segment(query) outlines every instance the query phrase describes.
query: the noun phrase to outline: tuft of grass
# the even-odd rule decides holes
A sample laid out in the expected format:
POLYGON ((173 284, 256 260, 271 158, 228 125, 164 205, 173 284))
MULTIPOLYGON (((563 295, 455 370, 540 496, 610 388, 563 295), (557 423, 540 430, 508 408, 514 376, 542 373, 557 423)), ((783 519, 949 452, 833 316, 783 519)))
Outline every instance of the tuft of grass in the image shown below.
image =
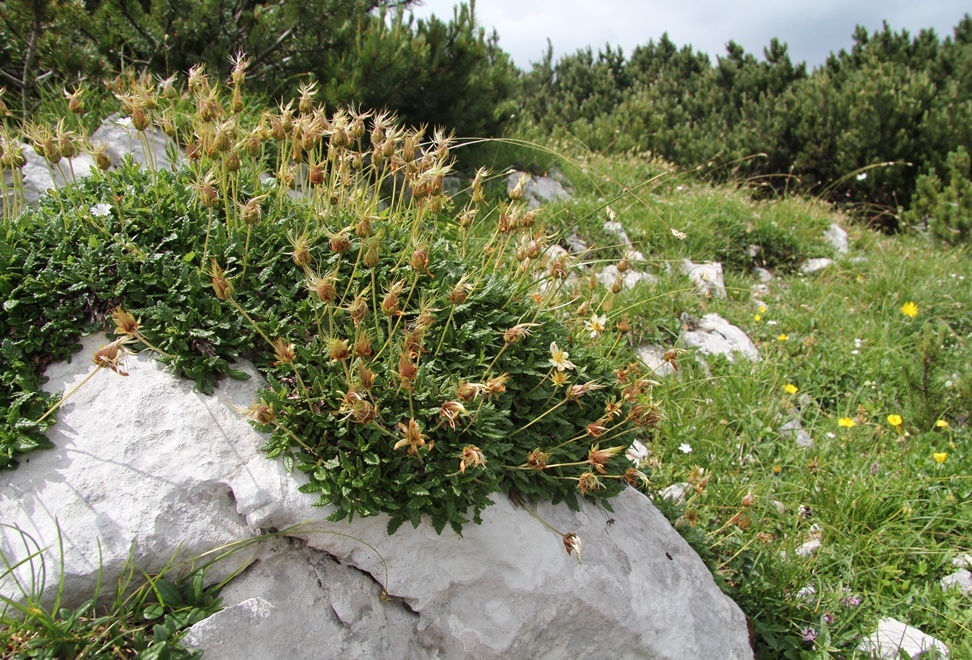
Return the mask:
MULTIPOLYGON (((19 533, 29 553, 14 564, 0 554, 3 565, 0 581, 13 581, 21 592, 21 598, 0 597, 0 653, 6 658, 77 658, 135 657, 177 660, 203 657, 201 651, 188 651, 179 640, 185 630, 220 609, 219 590, 223 584, 205 585, 205 574, 212 561, 197 566, 179 561, 178 552, 159 572, 150 574, 138 568, 130 557, 111 593, 106 596, 102 591, 100 576, 91 598, 78 605, 66 603, 62 573, 53 603, 40 601, 46 569, 45 552, 30 535, 19 529, 19 533), (16 576, 29 569, 32 584, 25 584, 16 576)), ((59 556, 63 558, 63 546, 59 556)))

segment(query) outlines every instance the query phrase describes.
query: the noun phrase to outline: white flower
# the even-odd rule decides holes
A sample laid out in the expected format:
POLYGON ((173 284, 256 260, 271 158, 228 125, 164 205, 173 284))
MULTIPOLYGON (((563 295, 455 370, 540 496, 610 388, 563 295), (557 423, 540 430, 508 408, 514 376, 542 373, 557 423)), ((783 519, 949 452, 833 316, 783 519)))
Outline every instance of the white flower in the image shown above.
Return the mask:
POLYGON ((115 122, 117 125, 129 128, 133 127, 133 125, 131 117, 122 117, 115 120, 115 122))
POLYGON ((673 236, 680 240, 684 240, 688 237, 687 236, 686 234, 680 231, 673 228, 670 229, 670 230, 673 236))
POLYGON ((851 351, 852 356, 853 355, 859 355, 860 351, 856 349, 855 349, 851 351))
POLYGON ((616 218, 616 214, 610 206, 606 206, 606 211, 608 218, 610 222, 614 222, 616 218))
POLYGON ((551 357, 549 363, 560 372, 563 372, 565 369, 572 370, 576 367, 569 359, 569 353, 560 349, 556 343, 557 342, 552 342, 550 346, 551 357))
POLYGON ((89 208, 89 212, 94 216, 99 217, 106 217, 110 214, 112 207, 110 204, 104 203, 99 203, 89 208))
POLYGON ((683 453, 687 454, 692 452, 692 446, 687 443, 683 443, 679 445, 679 450, 683 453))
POLYGON ((640 466, 649 458, 650 451, 640 440, 635 439, 627 450, 625 455, 635 466, 640 466))
POLYGON ((855 177, 857 181, 863 181, 867 179, 867 172, 862 172, 858 174, 855 177))
POLYGON ((826 436, 831 439, 836 438, 836 434, 832 432, 828 432, 827 431, 826 436))
POLYGON ((585 322, 585 329, 590 332, 590 337, 595 340, 599 335, 605 331, 607 320, 606 315, 601 315, 593 314, 590 320, 585 322))

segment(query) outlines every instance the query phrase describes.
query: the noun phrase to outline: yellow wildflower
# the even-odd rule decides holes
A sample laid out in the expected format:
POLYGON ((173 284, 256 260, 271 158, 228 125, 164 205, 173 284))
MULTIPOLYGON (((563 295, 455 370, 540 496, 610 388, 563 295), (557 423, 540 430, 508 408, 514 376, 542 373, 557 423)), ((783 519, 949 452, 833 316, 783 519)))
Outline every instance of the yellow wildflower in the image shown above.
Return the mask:
POLYGON ((935 425, 936 427, 941 429, 945 429, 949 428, 949 423, 945 420, 940 419, 936 421, 935 425))
POLYGON ((936 462, 940 464, 944 463, 947 457, 947 452, 942 452, 940 453, 934 453, 933 456, 936 462))
POLYGON ((899 430, 903 423, 903 420, 901 416, 897 414, 889 414, 887 417, 887 422, 897 430, 899 430))
POLYGON ((788 382, 783 388, 785 393, 793 395, 799 391, 798 387, 788 382))
POLYGON ((918 306, 914 302, 908 301, 903 304, 900 308, 901 313, 906 316, 910 318, 914 318, 918 315, 919 311, 918 306))
POLYGON ((843 417, 838 420, 838 426, 844 428, 851 428, 856 426, 856 422, 850 417, 843 417))
POLYGON ((782 342, 783 341, 787 341, 789 338, 787 334, 783 333, 781 333, 781 334, 777 336, 777 340, 782 342))

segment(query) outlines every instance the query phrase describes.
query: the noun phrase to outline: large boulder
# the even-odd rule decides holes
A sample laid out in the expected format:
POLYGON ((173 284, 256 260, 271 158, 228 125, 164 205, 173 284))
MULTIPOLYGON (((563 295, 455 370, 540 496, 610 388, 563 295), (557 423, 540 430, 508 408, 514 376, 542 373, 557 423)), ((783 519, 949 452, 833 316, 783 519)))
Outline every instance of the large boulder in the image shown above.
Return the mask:
MULTIPOLYGON (((0 474, 0 551, 14 564, 35 548, 44 548, 48 584, 40 589, 50 602, 62 579, 66 603, 89 599, 98 578, 100 544, 103 584, 113 584, 132 548, 135 562, 151 571, 160 568, 180 546, 191 555, 278 529, 272 540, 249 546, 214 568, 210 580, 220 579, 240 566, 247 566, 223 591, 225 610, 193 627, 187 641, 212 657, 354 658, 359 657, 561 657, 752 658, 743 613, 718 588, 701 560, 644 495, 631 488, 612 500, 613 513, 585 501, 579 511, 541 503, 533 513, 498 495, 479 526, 468 524, 461 537, 448 531, 439 537, 428 523, 386 535, 386 516, 329 523, 329 507, 314 507, 315 498, 299 492, 300 474, 288 475, 279 461, 268 461, 258 452, 265 439, 230 409, 254 401, 261 379, 223 382, 215 397, 202 396, 145 353, 127 358, 127 378, 104 370, 64 403, 50 435, 57 448, 31 455, 17 470, 0 474), (583 540, 583 564, 566 554, 561 535, 572 531, 583 540), (58 533, 63 543, 64 574, 59 574, 58 533)), ((50 390, 63 391, 81 381, 93 366, 89 358, 105 338, 85 338, 83 351, 71 362, 49 366, 50 390)), ((17 597, 17 588, 10 579, 0 582, 2 595, 17 597)), ((29 585, 26 565, 17 574, 29 585)))
POLYGON ((162 170, 175 169, 189 162, 176 142, 156 126, 149 126, 140 134, 133 126, 130 118, 115 114, 105 119, 99 127, 89 138, 95 146, 106 145, 106 152, 115 167, 120 166, 126 157, 130 156, 135 163, 146 168, 162 170))
MULTIPOLYGON (((115 114, 108 117, 90 137, 90 141, 95 148, 104 147, 113 167, 120 166, 129 155, 135 163, 143 167, 158 169, 175 169, 189 162, 176 142, 157 127, 150 126, 140 134, 132 125, 130 118, 115 114)), ((0 212, 9 206, 18 212, 22 205, 36 205, 41 197, 50 190, 64 187, 90 175, 97 167, 94 157, 82 152, 70 159, 61 159, 58 163, 50 164, 29 145, 21 143, 20 148, 25 160, 19 176, 21 180, 20 188, 22 196, 18 201, 14 199, 15 182, 13 171, 6 169, 1 173, 5 180, 5 194, 0 200, 0 212)))

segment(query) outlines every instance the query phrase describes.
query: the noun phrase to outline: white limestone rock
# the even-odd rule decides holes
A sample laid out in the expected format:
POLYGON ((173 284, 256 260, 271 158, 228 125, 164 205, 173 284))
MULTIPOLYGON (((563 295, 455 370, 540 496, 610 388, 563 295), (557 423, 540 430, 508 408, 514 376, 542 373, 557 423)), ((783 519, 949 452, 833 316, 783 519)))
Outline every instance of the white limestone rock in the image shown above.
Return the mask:
MULTIPOLYGON (((583 501, 577 513, 562 505, 538 504, 537 515, 555 528, 577 534, 584 540, 583 565, 565 553, 562 539, 532 515, 500 495, 483 514, 484 524, 466 526, 462 538, 448 531, 439 537, 428 523, 387 536, 385 515, 342 523, 326 521, 330 507, 314 507, 315 497, 300 493, 301 474, 288 475, 279 461, 267 461, 258 450, 265 440, 227 406, 253 402, 260 380, 225 381, 215 397, 203 396, 144 354, 127 358, 128 378, 103 371, 64 404, 50 436, 57 448, 34 454, 17 470, 0 474, 0 521, 29 533, 46 552, 48 603, 58 585, 57 520, 65 543, 64 590, 66 605, 89 599, 98 576, 98 542, 103 555, 102 583, 113 584, 134 541, 136 562, 151 571, 160 568, 180 545, 193 556, 274 527, 291 540, 241 550, 207 577, 215 581, 242 564, 248 568, 222 592, 227 610, 196 625, 189 639, 211 657, 348 658, 386 657, 445 658, 565 657, 752 658, 743 614, 717 587, 701 560, 643 495, 630 488, 612 500, 613 513, 583 501), (386 585, 391 601, 379 598, 386 585)), ((72 363, 51 365, 49 388, 62 391, 88 374, 91 354, 105 339, 93 336, 72 363)), ((0 550, 11 563, 26 555, 18 534, 0 527, 0 550)), ((0 582, 0 594, 18 596, 10 579, 0 582)))
POLYGON ((828 243, 835 248, 838 253, 845 254, 849 252, 849 239, 848 234, 838 223, 832 223, 829 228, 825 231, 824 236, 828 243))
POLYGON ((692 490, 691 484, 687 482, 678 482, 670 485, 658 492, 658 496, 671 500, 677 505, 681 505, 685 503, 687 496, 692 490))
POLYGON ((91 141, 95 146, 104 145, 108 148, 106 153, 116 168, 121 165, 127 155, 131 155, 134 162, 143 167, 161 170, 177 169, 188 162, 177 143, 160 129, 151 125, 143 131, 141 137, 132 125, 130 118, 115 114, 108 117, 91 136, 91 141))
POLYGON ((830 267, 833 263, 833 260, 828 258, 813 258, 805 261, 800 267, 800 272, 804 274, 810 274, 815 273, 830 267))
POLYGON ((972 595, 972 572, 963 568, 941 579, 940 582, 942 589, 947 591, 952 588, 958 588, 964 595, 972 595))
MULTIPOLYGON (((187 159, 175 141, 167 136, 157 127, 151 126, 143 132, 147 147, 131 124, 131 120, 116 114, 107 118, 89 138, 94 147, 107 146, 106 152, 114 167, 120 166, 126 155, 131 155, 134 162, 144 167, 154 167, 158 169, 175 169, 187 163, 187 159)), ((23 204, 36 205, 42 195, 52 188, 59 188, 89 176, 97 167, 92 156, 81 153, 70 159, 64 159, 49 167, 45 160, 29 145, 21 145, 26 162, 22 169, 23 183, 23 204)), ((3 173, 8 193, 0 202, 4 207, 12 202, 13 173, 5 169, 3 173)))
POLYGON ((682 272, 688 276, 701 295, 722 298, 727 296, 724 280, 722 264, 717 262, 694 263, 688 259, 684 259, 682 263, 682 272))
POLYGON ((804 428, 800 419, 793 419, 782 425, 777 431, 782 435, 788 437, 794 440, 797 446, 804 448, 814 448, 814 442, 812 437, 804 428))
POLYGON ((575 231, 564 239, 570 252, 581 257, 587 252, 589 248, 587 244, 578 233, 575 231))
POLYGON ((717 314, 711 313, 706 315, 701 319, 695 319, 683 314, 682 320, 684 328, 680 335, 680 341, 683 346, 697 349, 701 355, 725 355, 729 361, 734 361, 735 355, 739 355, 748 360, 755 362, 759 360, 759 355, 755 346, 746 334, 739 328, 717 314))
MULTIPOLYGON (((534 177, 532 175, 523 188, 523 200, 526 201, 528 210, 533 210, 554 202, 571 200, 571 196, 559 180, 551 177, 541 176, 534 177)), ((512 191, 518 183, 523 172, 511 172, 508 176, 508 191, 512 191)))
POLYGON ((764 268, 758 267, 754 267, 752 270, 753 275, 758 279, 760 283, 765 284, 771 282, 774 278, 773 274, 768 270, 764 268))
POLYGON ((655 345, 642 345, 636 349, 636 353, 641 362, 650 370, 650 376, 665 377, 672 375, 675 371, 674 366, 664 358, 666 350, 663 346, 655 345))
MULTIPOLYGON (((248 405, 255 399, 258 380, 225 382, 217 398, 194 393, 192 382, 176 379, 160 364, 144 354, 127 359, 127 378, 104 369, 61 406, 57 424, 47 432, 56 448, 31 454, 16 470, 0 473, 0 520, 30 535, 37 547, 50 549, 44 554, 48 579, 43 592, 48 597, 56 591, 58 579, 58 524, 64 549, 64 588, 76 604, 90 597, 99 570, 98 557, 101 552, 104 584, 113 584, 134 545, 133 561, 150 571, 159 570, 180 546, 190 555, 198 555, 219 546, 255 535, 238 511, 231 481, 247 476, 240 455, 252 455, 263 440, 240 416, 228 409, 225 401, 248 405)), ((69 363, 54 363, 46 369, 48 391, 65 391, 82 380, 93 367, 90 356, 107 341, 104 335, 93 335, 83 340, 83 350, 69 363)), ((0 527, 0 550, 7 558, 23 556, 22 536, 9 527, 0 527)), ((218 580, 249 559, 244 550, 209 577, 218 580)), ((0 580, 0 595, 18 595, 10 581, 0 580)), ((19 573, 22 579, 29 574, 26 565, 19 573)))
POLYGON ((615 264, 610 264, 600 271, 597 276, 599 281, 605 288, 610 290, 614 283, 620 278, 623 290, 628 290, 633 288, 643 282, 650 285, 657 283, 657 278, 650 273, 632 268, 628 268, 624 273, 620 272, 615 264))
POLYGON ((934 649, 939 659, 946 660, 949 656, 949 649, 940 641, 916 628, 892 618, 884 618, 879 621, 877 630, 871 635, 863 640, 857 649, 874 657, 889 660, 895 660, 901 657, 902 651, 908 659, 918 660, 934 649))
POLYGON ((603 229, 608 233, 617 237, 619 244, 624 247, 631 247, 632 243, 621 223, 614 220, 608 220, 603 223, 603 229))
MULTIPOLYGON (((50 190, 63 187, 90 175, 96 166, 92 157, 86 154, 79 154, 71 159, 62 159, 59 163, 51 165, 29 145, 21 143, 20 147, 26 161, 21 171, 23 198, 22 202, 28 205, 36 205, 41 197, 50 190)), ((6 169, 1 173, 5 180, 7 194, 1 201, 4 206, 13 203, 14 173, 6 169)))

